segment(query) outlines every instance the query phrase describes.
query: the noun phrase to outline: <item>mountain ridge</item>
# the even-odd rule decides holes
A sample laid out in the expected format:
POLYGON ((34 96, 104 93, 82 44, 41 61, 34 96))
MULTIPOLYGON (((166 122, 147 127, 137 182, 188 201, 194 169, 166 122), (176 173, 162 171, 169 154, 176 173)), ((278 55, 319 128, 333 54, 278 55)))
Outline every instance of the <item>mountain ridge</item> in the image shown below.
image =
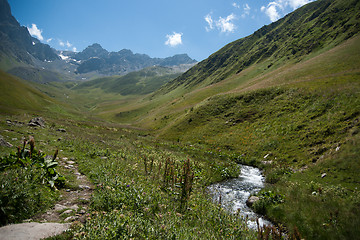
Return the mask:
POLYGON ((109 52, 102 48, 100 44, 95 43, 89 46, 81 52, 61 51, 53 49, 48 45, 31 36, 26 26, 21 26, 12 14, 10 6, 7 0, 0 0, 0 69, 30 81, 41 82, 78 80, 85 80, 100 77, 115 75, 122 75, 156 65, 163 66, 180 66, 179 69, 187 69, 194 65, 197 61, 191 58, 186 54, 180 54, 165 58, 152 58, 145 54, 134 54, 130 49, 123 49, 117 52, 109 52))
POLYGON ((152 58, 145 54, 134 53, 129 49, 123 49, 117 52, 109 52, 105 49, 98 43, 94 43, 86 48, 81 52, 71 54, 73 59, 81 62, 77 68, 76 73, 86 73, 94 71, 97 71, 102 74, 107 75, 122 75, 131 72, 139 70, 145 68, 156 65, 161 66, 175 66, 183 64, 187 64, 191 65, 197 63, 197 61, 191 58, 186 54, 177 54, 173 56, 165 58, 152 58))
POLYGON ((283 60, 301 61, 309 53, 320 50, 329 45, 334 46, 351 37, 360 31, 360 2, 356 0, 339 1, 323 0, 319 0, 314 2, 307 4, 274 23, 264 26, 247 37, 240 39, 228 44, 218 51, 213 54, 179 77, 170 82, 158 91, 161 93, 166 93, 175 89, 179 86, 184 86, 188 88, 210 85, 223 80, 233 74, 237 74, 253 64, 268 61, 267 68, 279 66, 283 60))
POLYGON ((0 0, 1 17, 0 18, 0 56, 2 60, 5 57, 9 57, 28 64, 33 64, 30 54, 31 55, 42 61, 46 60, 51 61, 55 60, 59 58, 53 49, 49 45, 41 43, 38 39, 32 37, 26 27, 20 25, 17 21, 12 15, 10 6, 6 0, 0 0))

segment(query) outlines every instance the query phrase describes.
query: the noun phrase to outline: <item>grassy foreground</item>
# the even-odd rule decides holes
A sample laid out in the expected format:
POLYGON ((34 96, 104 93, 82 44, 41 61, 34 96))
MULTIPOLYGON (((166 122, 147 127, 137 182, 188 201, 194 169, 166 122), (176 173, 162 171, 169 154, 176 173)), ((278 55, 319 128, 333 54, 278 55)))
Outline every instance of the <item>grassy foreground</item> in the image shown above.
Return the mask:
MULTIPOLYGON (((205 153, 201 153, 177 146, 156 141, 139 130, 121 128, 121 126, 98 121, 62 120, 46 117, 46 128, 31 128, 25 125, 7 125, 6 119, 25 123, 29 115, 0 116, 3 138, 16 146, 19 141, 23 136, 32 135, 36 141, 36 149, 40 149, 50 154, 58 148, 60 158, 66 157, 74 159, 79 166, 79 171, 87 175, 96 186, 90 205, 91 209, 87 216, 87 222, 83 224, 74 222, 72 231, 60 237, 78 239, 202 239, 206 238, 217 239, 253 239, 257 236, 255 231, 247 229, 241 218, 235 215, 230 215, 214 204, 209 201, 206 191, 206 187, 209 183, 237 175, 239 170, 236 164, 220 159, 214 162, 214 156, 205 153), (55 131, 59 128, 66 129, 66 133, 55 131)), ((26 195, 32 201, 34 206, 41 206, 34 211, 43 211, 58 199, 57 191, 49 189, 45 194, 34 198, 30 194, 37 193, 38 187, 47 188, 47 184, 23 181, 19 182, 20 177, 9 170, 3 170, 0 176, 1 185, 12 183, 12 196, 26 195), (35 184, 37 188, 31 188, 35 184)), ((18 211, 26 213, 15 219, 8 219, 8 223, 13 222, 20 222, 34 214, 18 205, 18 211)), ((2 159, 15 149, 1 147, 2 159)), ((24 178, 36 172, 32 168, 26 168, 24 178)), ((7 205, 16 205, 17 200, 14 196, 7 205)), ((66 169, 60 168, 59 172, 66 174, 66 169)))

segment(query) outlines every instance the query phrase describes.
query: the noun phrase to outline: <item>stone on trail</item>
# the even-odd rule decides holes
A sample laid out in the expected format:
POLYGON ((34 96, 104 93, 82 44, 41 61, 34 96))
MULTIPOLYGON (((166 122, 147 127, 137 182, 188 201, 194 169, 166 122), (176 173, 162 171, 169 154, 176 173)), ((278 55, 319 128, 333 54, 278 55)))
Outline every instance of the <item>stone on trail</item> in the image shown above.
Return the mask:
POLYGON ((11 239, 22 240, 39 240, 45 238, 51 237, 62 233, 70 228, 70 224, 50 223, 40 223, 33 222, 29 223, 25 223, 8 225, 0 228, 0 240, 7 240, 11 239))

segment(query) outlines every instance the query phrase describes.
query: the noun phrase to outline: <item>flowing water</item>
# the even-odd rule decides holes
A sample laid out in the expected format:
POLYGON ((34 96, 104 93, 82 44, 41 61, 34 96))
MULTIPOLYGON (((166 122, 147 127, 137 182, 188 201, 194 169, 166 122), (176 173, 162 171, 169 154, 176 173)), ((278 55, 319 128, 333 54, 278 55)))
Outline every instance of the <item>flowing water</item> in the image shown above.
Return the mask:
POLYGON ((243 218, 247 218, 247 224, 249 228, 257 229, 256 219, 258 219, 261 227, 265 225, 272 225, 269 221, 265 220, 262 216, 257 214, 250 209, 246 204, 246 202, 250 195, 259 191, 264 187, 264 178, 259 169, 254 167, 247 166, 241 165, 241 173, 239 177, 231 179, 211 185, 208 188, 213 201, 217 203, 221 203, 222 207, 233 213, 239 213, 243 218))

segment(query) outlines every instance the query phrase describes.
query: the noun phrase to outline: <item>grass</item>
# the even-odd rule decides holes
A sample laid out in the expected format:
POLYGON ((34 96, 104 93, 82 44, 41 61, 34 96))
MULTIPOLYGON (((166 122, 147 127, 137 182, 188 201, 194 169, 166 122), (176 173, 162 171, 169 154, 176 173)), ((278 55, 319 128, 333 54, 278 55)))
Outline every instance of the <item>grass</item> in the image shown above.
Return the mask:
POLYGON ((65 178, 57 173, 56 166, 57 166, 56 157, 56 153, 51 159, 46 159, 44 153, 36 151, 35 146, 34 138, 30 138, 28 141, 24 140, 23 148, 18 147, 18 151, 6 156, 0 157, 0 182, 1 186, 0 193, 0 201, 1 205, 0 216, 0 225, 20 222, 25 219, 31 217, 35 214, 48 208, 58 199, 59 195, 55 190, 65 185, 65 178), (25 148, 28 143, 30 148, 25 148))
MULTIPOLYGON (((75 83, 27 84, 2 72, 2 84, 7 90, 2 93, 0 124, 4 139, 15 145, 24 136, 33 135, 45 152, 52 152, 58 149, 61 156, 75 158, 81 172, 89 177, 96 187, 91 203, 91 209, 85 224, 78 224, 63 236, 66 240, 69 235, 75 239, 147 238, 152 239, 245 239, 264 238, 246 227, 243 220, 236 215, 230 215, 209 201, 205 190, 207 185, 238 175, 238 163, 258 166, 263 169, 268 184, 258 195, 260 199, 254 206, 255 210, 264 214, 294 239, 356 239, 358 235, 360 196, 358 187, 360 107, 359 63, 360 55, 356 8, 360 7, 357 1, 317 1, 276 23, 261 29, 248 38, 234 42, 154 93, 137 95, 146 81, 140 79, 133 95, 122 96, 108 90, 119 78, 108 79, 105 84, 98 80, 79 86, 75 83), (25 123, 33 117, 43 114, 47 122, 45 128, 31 129, 24 124, 6 125, 7 118, 25 123), (282 36, 281 31, 292 34, 287 40, 286 47, 277 37, 282 36), (294 32, 292 21, 307 23, 300 29, 294 32), (341 8, 340 21, 332 22, 331 18, 341 8), (332 11, 327 18, 323 6, 330 3, 332 11), (243 55, 241 50, 245 45, 251 47, 243 55), (66 128, 66 133, 56 132, 57 128, 66 128), (306 35, 305 29, 314 34, 306 35)), ((52 204, 57 197, 45 192, 42 198, 33 191, 39 184, 28 183, 22 190, 12 177, 16 174, 29 179, 28 173, 15 173, 3 176, 3 181, 10 184, 3 195, 11 196, 10 191, 19 192, 23 198, 44 200, 44 206, 52 204)), ((19 221, 41 209, 35 208, 11 221, 19 221)), ((1 154, 7 155, 11 150, 5 147, 0 147, 1 154)), ((133 85, 126 77, 122 83, 133 85)), ((27 209, 20 202, 17 207, 27 209)), ((59 172, 66 174, 66 170, 60 168, 59 172)), ((276 238, 274 230, 271 238, 276 238)))
MULTIPOLYGON (((227 213, 209 201, 205 189, 205 185, 239 174, 236 164, 220 159, 214 163, 213 157, 205 153, 199 154, 194 150, 180 148, 171 144, 156 141, 150 136, 144 137, 142 130, 122 129, 119 125, 101 121, 73 120, 68 120, 46 117, 46 128, 33 129, 26 126, 6 125, 5 119, 15 120, 14 118, 24 121, 20 116, 1 116, 2 129, 9 130, 2 133, 4 138, 12 143, 17 143, 12 140, 30 132, 35 138, 44 151, 59 150, 59 157, 73 157, 79 165, 79 171, 87 175, 96 186, 91 202, 91 207, 86 224, 78 226, 61 237, 67 239, 69 234, 75 239, 92 238, 100 238, 109 239, 114 237, 127 238, 142 238, 165 239, 171 238, 192 239, 201 239, 207 237, 219 239, 237 239, 241 237, 253 239, 256 233, 246 228, 242 219, 227 213), (55 131, 60 127, 66 129, 66 134, 55 131), (227 169, 229 174, 224 175, 222 169, 227 169)), ((16 222, 26 218, 18 213, 16 222)), ((47 193, 41 198, 44 202, 51 194, 47 193)), ((11 150, 2 147, 2 153, 11 150)), ((17 192, 23 190, 27 193, 27 188, 23 189, 19 188, 17 192)), ((36 198, 27 194, 29 200, 36 198)), ((60 172, 67 170, 60 168, 60 172)))

